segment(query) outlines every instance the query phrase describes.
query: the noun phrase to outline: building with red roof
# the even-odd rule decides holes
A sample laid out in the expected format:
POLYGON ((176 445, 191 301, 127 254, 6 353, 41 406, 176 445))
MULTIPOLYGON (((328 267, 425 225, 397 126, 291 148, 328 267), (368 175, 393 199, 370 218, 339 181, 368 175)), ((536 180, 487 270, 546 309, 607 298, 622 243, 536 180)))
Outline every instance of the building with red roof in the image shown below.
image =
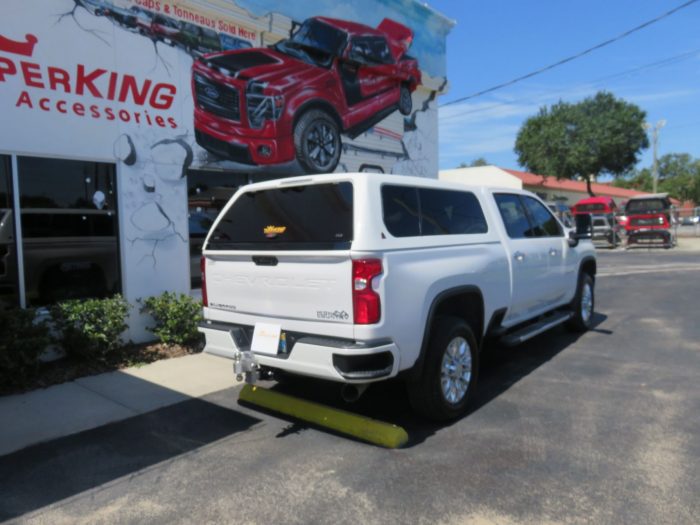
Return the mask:
MULTIPOLYGON (((589 197, 586 182, 566 179, 559 180, 554 177, 535 174, 527 172, 493 166, 483 166, 440 171, 439 179, 454 181, 470 185, 484 185, 523 188, 536 194, 546 201, 562 201, 571 206, 575 204, 580 200, 589 197)), ((612 198, 619 206, 632 197, 647 194, 647 192, 616 187, 608 183, 591 183, 591 189, 596 196, 612 198)), ((673 203, 678 206, 680 202, 672 198, 673 203)))

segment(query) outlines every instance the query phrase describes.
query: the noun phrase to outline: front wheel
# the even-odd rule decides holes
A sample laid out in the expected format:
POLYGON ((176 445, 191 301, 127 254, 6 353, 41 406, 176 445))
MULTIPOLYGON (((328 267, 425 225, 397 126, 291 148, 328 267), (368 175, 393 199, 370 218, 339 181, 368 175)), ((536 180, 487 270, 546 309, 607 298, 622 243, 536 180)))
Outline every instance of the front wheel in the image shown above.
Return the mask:
POLYGON ((458 418, 466 412, 471 394, 475 387, 478 374, 478 349, 475 337, 469 325, 462 319, 455 317, 445 317, 438 320, 431 330, 431 339, 427 352, 421 377, 407 384, 408 394, 411 405, 415 411, 426 418, 438 421, 445 421, 458 418))
POLYGON ((581 274, 578 285, 576 294, 572 304, 573 315, 569 321, 567 321, 566 326, 570 331, 582 333, 590 329, 593 316, 595 303, 593 278, 588 274, 581 274))
POLYGON ((303 114, 296 123, 294 130, 294 145, 297 159, 307 173, 332 173, 337 167, 340 157, 341 149, 340 130, 338 125, 332 117, 322 110, 312 109, 303 114))

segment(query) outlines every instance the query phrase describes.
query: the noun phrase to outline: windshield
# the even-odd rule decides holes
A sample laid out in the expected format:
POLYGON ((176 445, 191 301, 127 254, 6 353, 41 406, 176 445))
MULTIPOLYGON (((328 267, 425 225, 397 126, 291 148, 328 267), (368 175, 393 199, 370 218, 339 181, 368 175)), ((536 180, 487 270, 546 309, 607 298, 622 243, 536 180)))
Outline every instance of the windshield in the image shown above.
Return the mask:
POLYGON ((582 204, 576 205, 577 211, 581 212, 604 211, 606 210, 606 205, 599 203, 594 204, 582 204))
POLYGON ((341 54, 346 43, 347 35, 343 32, 329 25, 314 19, 306 20, 296 33, 289 39, 280 42, 273 47, 278 51, 311 64, 326 67, 330 66, 334 57, 341 54))
POLYGON ((666 210, 667 208, 666 202, 662 199, 649 199, 647 200, 639 200, 629 201, 626 208, 627 213, 652 212, 660 212, 666 210))

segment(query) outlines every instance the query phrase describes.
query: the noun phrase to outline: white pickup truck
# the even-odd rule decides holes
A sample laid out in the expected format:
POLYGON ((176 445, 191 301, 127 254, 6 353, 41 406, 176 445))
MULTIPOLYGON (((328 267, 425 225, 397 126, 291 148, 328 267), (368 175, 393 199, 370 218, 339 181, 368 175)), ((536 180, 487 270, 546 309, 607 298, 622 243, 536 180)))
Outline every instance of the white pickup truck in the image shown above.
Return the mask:
POLYGON ((204 241, 202 263, 204 318, 199 330, 206 335, 206 352, 234 359, 234 371, 253 383, 261 372, 310 376, 343 383, 346 398, 358 397, 368 384, 402 375, 406 382, 414 410, 432 419, 445 420, 463 415, 477 380, 480 350, 488 338, 515 345, 561 323, 578 332, 590 328, 593 314, 596 266, 589 216, 582 215, 576 231, 566 229, 535 195, 521 190, 474 187, 415 177, 364 173, 323 175, 276 180, 242 187, 224 208, 204 241))

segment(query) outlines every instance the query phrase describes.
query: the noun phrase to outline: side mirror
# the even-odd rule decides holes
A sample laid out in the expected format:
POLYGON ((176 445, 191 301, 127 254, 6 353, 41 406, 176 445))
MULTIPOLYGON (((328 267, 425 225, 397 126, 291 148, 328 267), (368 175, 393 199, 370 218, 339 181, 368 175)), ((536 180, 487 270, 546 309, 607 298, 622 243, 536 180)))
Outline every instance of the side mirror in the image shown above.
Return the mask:
POLYGON ((569 245, 572 247, 576 247, 581 239, 592 239, 593 235, 592 222, 592 218, 590 214, 578 214, 574 216, 575 222, 575 230, 571 230, 569 234, 569 245))

